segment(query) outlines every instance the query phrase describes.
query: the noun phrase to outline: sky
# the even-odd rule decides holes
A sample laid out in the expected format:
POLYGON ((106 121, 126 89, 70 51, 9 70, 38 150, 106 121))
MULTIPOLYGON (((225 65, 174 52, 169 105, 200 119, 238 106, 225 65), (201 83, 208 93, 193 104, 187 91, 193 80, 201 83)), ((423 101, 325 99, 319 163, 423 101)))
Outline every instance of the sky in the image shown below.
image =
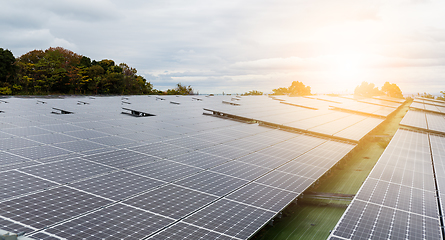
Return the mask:
POLYGON ((435 0, 284 0, 265 1, 259 0, 227 0, 223 1, 205 0, 130 0, 126 1, 104 0, 41 0, 0 0, 0 47, 11 50, 16 57, 33 50, 59 46, 96 60, 111 59, 118 63, 126 63, 135 69, 158 89, 172 88, 178 83, 191 86, 200 93, 241 93, 254 90, 270 93, 275 88, 291 86, 292 81, 300 81, 311 88, 313 93, 352 93, 355 87, 363 81, 371 82, 380 87, 387 81, 398 85, 404 94, 423 92, 435 94, 445 90, 445 26, 445 1, 435 0))

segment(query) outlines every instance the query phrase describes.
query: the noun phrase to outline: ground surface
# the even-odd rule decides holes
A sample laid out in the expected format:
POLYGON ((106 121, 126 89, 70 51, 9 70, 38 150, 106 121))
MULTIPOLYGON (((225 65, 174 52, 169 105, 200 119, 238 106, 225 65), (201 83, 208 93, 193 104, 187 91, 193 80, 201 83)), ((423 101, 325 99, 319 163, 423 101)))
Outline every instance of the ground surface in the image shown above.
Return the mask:
POLYGON ((283 218, 275 220, 273 226, 267 226, 251 239, 257 240, 312 239, 326 239, 341 217, 350 201, 347 197, 320 197, 319 195, 325 196, 343 194, 352 196, 356 194, 383 152, 390 140, 397 130, 400 122, 408 110, 411 101, 408 101, 402 106, 388 117, 387 120, 380 125, 364 138, 356 148, 335 167, 332 170, 330 174, 325 176, 320 179, 319 184, 307 190, 301 199, 298 200, 298 204, 291 204, 283 213, 283 218))

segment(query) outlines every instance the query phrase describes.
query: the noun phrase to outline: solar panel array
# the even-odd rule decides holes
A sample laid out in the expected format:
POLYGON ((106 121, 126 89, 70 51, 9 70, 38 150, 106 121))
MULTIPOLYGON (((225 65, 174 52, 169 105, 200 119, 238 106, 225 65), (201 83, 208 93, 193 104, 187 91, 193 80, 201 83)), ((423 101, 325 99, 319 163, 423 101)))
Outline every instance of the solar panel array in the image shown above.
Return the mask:
POLYGON ((419 103, 427 100, 422 99, 413 102, 415 108, 421 104, 424 111, 409 110, 401 122, 400 126, 414 128, 420 131, 414 131, 399 129, 382 155, 369 176, 331 234, 330 239, 442 239, 444 235, 444 230, 445 177, 445 122, 444 115, 435 113, 426 108, 436 107, 436 102, 419 103))
POLYGON ((330 239, 442 239, 442 234, 435 185, 428 134, 403 130, 398 130, 380 158, 374 168, 349 206, 337 225, 332 232, 330 239))
MULTIPOLYGON (((320 96, 310 98, 274 96, 275 101, 268 98, 258 97, 245 98, 238 100, 239 106, 225 105, 217 105, 205 108, 207 111, 231 117, 236 117, 259 122, 275 126, 304 131, 331 137, 335 137, 346 141, 357 142, 377 126, 385 120, 383 119, 398 108, 381 106, 369 103, 358 102, 354 100, 336 97, 320 96), (329 110, 330 106, 335 106, 335 109, 348 111, 348 112, 329 110)), ((400 106, 400 103, 393 103, 391 102, 387 104, 400 106)))
POLYGON ((408 127, 430 132, 442 134, 445 133, 445 114, 440 114, 427 111, 409 110, 400 123, 401 126, 408 127))
POLYGON ((445 101, 436 100, 420 98, 415 98, 413 102, 410 106, 410 108, 424 111, 436 113, 445 114, 445 101))
POLYGON ((0 191, 0 229, 15 232, 27 231, 27 236, 39 239, 157 239, 161 238, 186 239, 247 239, 260 229, 354 148, 355 144, 290 132, 203 115, 203 108, 209 106, 222 106, 221 100, 231 97, 205 97, 201 100, 191 97, 176 97, 132 96, 125 99, 114 97, 48 99, 35 99, 9 98, 7 103, 1 106, 0 125, 0 163, 2 179, 0 191), (123 104, 127 108, 145 112, 156 116, 144 117, 134 117, 121 113, 123 104), (54 107, 74 114, 52 114, 54 107))

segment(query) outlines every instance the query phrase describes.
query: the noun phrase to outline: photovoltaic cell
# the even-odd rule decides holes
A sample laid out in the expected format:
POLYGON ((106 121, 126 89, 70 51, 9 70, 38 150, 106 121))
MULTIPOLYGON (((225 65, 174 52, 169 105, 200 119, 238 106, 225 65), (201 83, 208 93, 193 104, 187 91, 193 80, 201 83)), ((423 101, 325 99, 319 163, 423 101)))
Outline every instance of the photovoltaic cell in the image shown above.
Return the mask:
POLYGON ((160 180, 169 182, 177 180, 188 176, 196 173, 203 170, 202 169, 170 161, 163 160, 159 160, 154 162, 133 168, 127 169, 127 171, 160 180))
POLYGON ((150 144, 136 147, 130 147, 131 150, 134 151, 155 156, 162 158, 171 158, 175 156, 179 155, 192 151, 192 149, 186 148, 181 147, 169 144, 161 143, 154 143, 150 144))
POLYGON ((128 168, 139 165, 153 162, 160 159, 155 157, 154 157, 128 150, 116 150, 114 151, 91 155, 83 157, 88 160, 114 167, 119 168, 128 168))
POLYGON ((66 142, 64 143, 54 144, 54 146, 65 149, 71 151, 81 153, 79 152, 84 152, 92 150, 99 149, 107 147, 108 146, 104 145, 85 140, 78 140, 80 141, 66 142))
POLYGON ((129 139, 116 136, 106 136, 108 137, 104 137, 98 138, 90 139, 90 141, 98 143, 109 146, 117 146, 126 144, 130 144, 135 143, 135 141, 129 139))
POLYGON ((0 183, 0 201, 7 198, 14 197, 31 192, 38 190, 44 189, 56 185, 55 183, 38 178, 14 170, 0 173, 2 181, 0 183))
POLYGON ((431 218, 386 207, 387 206, 376 205, 372 203, 368 203, 358 200, 353 201, 345 214, 349 218, 343 217, 333 232, 333 237, 337 236, 347 239, 418 239, 441 239, 440 224, 438 218, 431 218))
POLYGON ((107 136, 108 134, 99 131, 91 130, 82 130, 78 131, 74 131, 66 132, 65 134, 70 136, 82 139, 87 139, 101 137, 107 136))
POLYGON ((0 166, 5 165, 9 165, 13 164, 22 163, 30 160, 16 155, 14 155, 10 153, 0 151, 0 166))
POLYGON ((291 202, 299 195, 295 193, 275 188, 254 183, 251 183, 238 190, 233 193, 228 195, 226 198, 233 200, 273 211, 278 212, 285 207, 291 202))
POLYGON ((153 240, 158 239, 167 239, 186 240, 190 239, 201 240, 206 240, 210 239, 219 240, 233 240, 238 239, 215 232, 189 224, 182 222, 179 222, 147 239, 153 240))
POLYGON ((4 132, 18 136, 25 136, 38 135, 51 133, 49 131, 35 127, 25 127, 23 128, 18 128, 2 129, 3 133, 4 132))
POLYGON ((202 149, 200 149, 200 151, 211 154, 224 157, 231 159, 235 159, 246 155, 254 151, 244 149, 228 146, 223 144, 219 144, 214 146, 202 149))
POLYGON ((13 221, 0 217, 0 229, 6 231, 8 231, 12 233, 23 233, 21 232, 29 233, 35 230, 35 229, 13 221))
POLYGON ((257 231, 275 215, 274 212, 257 208, 233 201, 222 199, 197 212, 183 220, 184 222, 232 236, 243 239, 247 239, 248 238, 257 231))
POLYGON ((110 203, 111 201, 75 190, 65 187, 60 187, 36 193, 0 203, 0 215, 2 216, 32 227, 40 229, 74 216, 81 214, 110 203))
POLYGON ((83 181, 70 184, 70 186, 84 191, 107 198, 117 201, 131 196, 138 193, 151 189, 164 184, 164 182, 140 176, 133 174, 127 172, 119 171, 89 179, 83 181))
POLYGON ((188 152, 184 154, 177 156, 171 158, 171 160, 177 162, 201 168, 206 169, 222 164, 230 160, 230 159, 198 151, 194 151, 192 152, 188 152))
POLYGON ((279 188, 297 193, 301 193, 314 182, 312 179, 307 178, 286 173, 282 172, 274 171, 262 177, 255 181, 256 182, 260 183, 274 187, 279 188))
POLYGON ((238 161, 254 165, 261 167, 272 169, 277 167, 287 162, 289 160, 281 158, 276 158, 268 155, 257 153, 253 153, 246 156, 236 159, 236 161, 238 161))
POLYGON ((92 213, 45 230, 46 232, 68 239, 142 239, 170 224, 174 222, 174 220, 167 218, 122 204, 117 204, 92 213))
POLYGON ((8 150, 12 149, 23 148, 41 145, 41 143, 22 138, 15 137, 17 138, 8 138, 0 139, 0 150, 8 150))
POLYGON ((133 206, 176 219, 179 219, 208 204, 217 199, 217 197, 170 184, 124 201, 127 204, 133 206))
POLYGON ((205 171, 207 172, 202 172, 192 176, 179 181, 175 182, 176 184, 196 190, 215 195, 222 196, 248 183, 248 181, 228 176, 216 173, 205 171))
POLYGON ((53 157, 62 155, 66 155, 71 153, 73 152, 69 151, 59 148, 48 145, 44 145, 42 146, 32 147, 15 149, 11 150, 8 150, 8 152, 33 160, 37 160, 45 158, 53 157))
POLYGON ((271 170, 269 169, 237 161, 231 161, 213 168, 210 170, 212 171, 224 174, 243 179, 249 180, 253 180, 265 174, 271 170))
POLYGON ((68 160, 39 165, 21 169, 21 171, 25 172, 32 175, 57 182, 62 184, 67 183, 74 181, 79 180, 108 172, 115 170, 115 169, 94 163, 78 158, 68 160))

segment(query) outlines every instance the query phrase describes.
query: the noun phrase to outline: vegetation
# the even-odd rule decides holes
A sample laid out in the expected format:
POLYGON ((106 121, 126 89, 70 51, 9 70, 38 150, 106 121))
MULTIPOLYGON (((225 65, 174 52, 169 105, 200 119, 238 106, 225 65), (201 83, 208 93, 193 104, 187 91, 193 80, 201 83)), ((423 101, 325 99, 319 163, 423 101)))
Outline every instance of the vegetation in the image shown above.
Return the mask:
POLYGON ((445 91, 441 91, 439 92, 443 95, 441 96, 439 96, 435 99, 445 101, 445 91))
POLYGON ((309 86, 305 86, 302 82, 297 81, 293 81, 290 87, 286 88, 285 87, 281 87, 276 89, 272 89, 273 93, 272 95, 281 95, 298 96, 302 96, 311 95, 311 89, 309 86))
POLYGON ((190 85, 188 86, 182 86, 181 83, 178 83, 176 88, 172 89, 168 89, 166 92, 166 94, 171 95, 193 95, 195 94, 193 89, 190 85))
POLYGON ((417 93, 417 97, 418 96, 425 98, 434 99, 445 101, 445 91, 441 91, 439 92, 443 95, 442 96, 438 96, 436 97, 431 94, 425 92, 421 94, 422 93, 417 93))
POLYGON ((398 86, 396 84, 387 82, 382 86, 381 90, 372 83, 362 82, 361 85, 357 86, 354 91, 354 95, 366 97, 369 97, 382 95, 386 95, 390 97, 399 98, 403 98, 403 96, 402 92, 398 86))
POLYGON ((425 92, 421 94, 419 92, 417 95, 424 98, 435 99, 435 97, 431 94, 425 92))
POLYGON ((31 95, 34 94, 77 94, 174 94, 179 95, 190 94, 194 94, 193 90, 191 86, 184 86, 178 83, 176 88, 163 91, 154 89, 152 84, 143 77, 137 74, 137 70, 124 63, 117 65, 113 60, 105 59, 100 61, 92 60, 88 57, 77 54, 69 50, 59 47, 44 50, 33 50, 17 58, 14 57, 11 51, 0 48, 0 94, 6 95, 17 94, 31 95))
POLYGON ((242 96, 253 95, 263 95, 263 92, 255 90, 250 90, 252 91, 247 92, 241 95, 244 95, 242 96))

